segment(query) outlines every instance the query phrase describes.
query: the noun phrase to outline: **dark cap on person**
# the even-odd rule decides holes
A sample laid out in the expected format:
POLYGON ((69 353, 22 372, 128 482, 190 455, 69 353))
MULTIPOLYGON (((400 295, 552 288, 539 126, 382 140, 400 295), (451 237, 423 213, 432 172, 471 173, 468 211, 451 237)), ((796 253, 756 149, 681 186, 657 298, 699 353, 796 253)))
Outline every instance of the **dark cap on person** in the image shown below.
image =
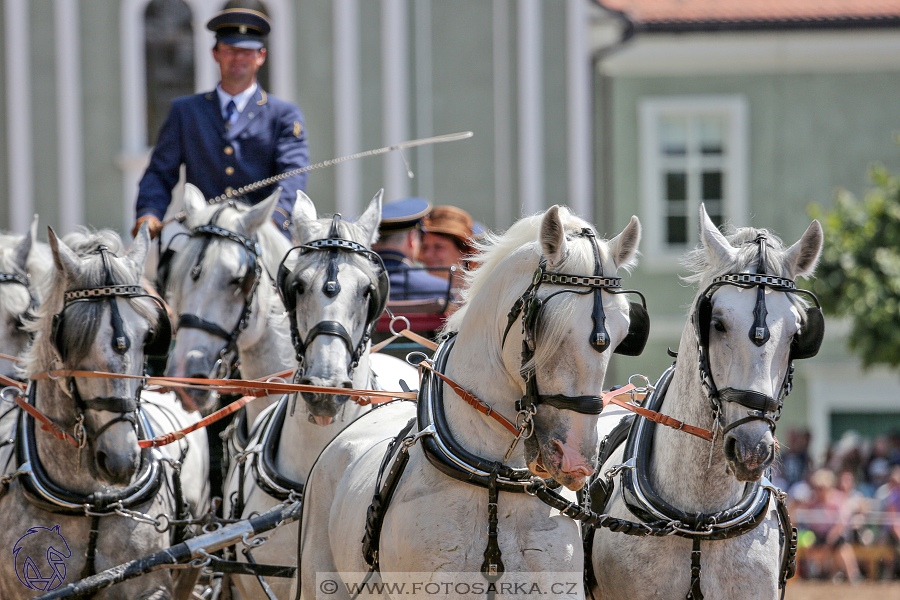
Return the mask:
POLYGON ((225 9, 213 16, 207 24, 209 30, 215 32, 217 42, 240 48, 259 50, 265 46, 267 36, 271 28, 270 22, 264 14, 254 10, 242 8, 225 9))
POLYGON ((424 217, 428 215, 432 207, 431 202, 422 198, 411 197, 384 204, 382 208, 382 217, 379 229, 381 233, 394 233, 419 227, 424 217))

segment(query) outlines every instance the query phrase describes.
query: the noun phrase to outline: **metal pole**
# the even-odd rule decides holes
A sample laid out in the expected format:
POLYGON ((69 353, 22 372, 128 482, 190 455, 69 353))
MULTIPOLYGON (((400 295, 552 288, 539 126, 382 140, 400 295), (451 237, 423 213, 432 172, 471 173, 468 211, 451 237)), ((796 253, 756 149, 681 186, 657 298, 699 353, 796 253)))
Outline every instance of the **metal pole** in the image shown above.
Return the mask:
POLYGON ((111 568, 36 598, 35 600, 48 600, 81 598, 116 584, 167 566, 202 557, 202 552, 211 552, 232 545, 242 540, 244 536, 253 536, 299 519, 302 509, 300 501, 276 510, 272 510, 253 518, 228 525, 216 531, 198 536, 164 550, 111 568))

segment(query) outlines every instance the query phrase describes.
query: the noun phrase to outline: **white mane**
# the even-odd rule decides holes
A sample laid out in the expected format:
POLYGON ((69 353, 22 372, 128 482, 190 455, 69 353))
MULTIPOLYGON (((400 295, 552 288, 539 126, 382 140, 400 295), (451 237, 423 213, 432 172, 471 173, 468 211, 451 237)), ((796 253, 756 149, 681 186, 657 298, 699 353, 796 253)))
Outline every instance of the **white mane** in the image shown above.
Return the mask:
MULTIPOLYGON (((482 241, 476 243, 475 253, 480 264, 475 270, 463 273, 469 286, 462 292, 463 304, 447 321, 442 334, 459 331, 465 320, 475 318, 483 326, 494 321, 493 327, 498 328, 501 335, 506 325, 506 313, 531 282, 531 276, 539 264, 542 252, 538 238, 544 211, 517 221, 503 234, 487 233, 482 241), (489 296, 488 300, 479 301, 482 296, 489 296)), ((533 361, 541 362, 554 352, 570 329, 575 303, 581 296, 574 294, 561 294, 550 300, 554 309, 543 314, 553 316, 541 320, 540 342, 533 361)), ((552 268, 556 271, 577 274, 593 274, 594 256, 587 238, 566 235, 570 242, 568 253, 561 263, 552 268)), ((559 216, 567 233, 577 233, 586 228, 594 230, 591 224, 575 215, 567 207, 560 207, 559 216)), ((615 267, 610 260, 606 242, 598 239, 598 245, 605 275, 615 276, 615 267)), ((487 344, 496 344, 495 350, 499 356, 501 340, 499 336, 490 336, 487 344)), ((629 271, 637 262, 633 261, 619 266, 629 271)), ((520 325, 514 323, 513 330, 520 325)))

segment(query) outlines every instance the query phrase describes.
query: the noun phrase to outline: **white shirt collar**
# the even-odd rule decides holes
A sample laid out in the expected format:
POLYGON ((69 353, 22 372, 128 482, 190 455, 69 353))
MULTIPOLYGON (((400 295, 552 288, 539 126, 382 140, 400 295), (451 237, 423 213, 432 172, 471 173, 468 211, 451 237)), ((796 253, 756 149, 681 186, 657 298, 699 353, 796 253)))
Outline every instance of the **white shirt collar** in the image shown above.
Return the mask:
POLYGON ((250 87, 236 95, 232 96, 226 92, 221 88, 221 84, 217 84, 216 89, 220 104, 220 111, 224 114, 229 101, 234 100, 238 112, 241 113, 244 109, 257 90, 258 84, 254 83, 250 87))

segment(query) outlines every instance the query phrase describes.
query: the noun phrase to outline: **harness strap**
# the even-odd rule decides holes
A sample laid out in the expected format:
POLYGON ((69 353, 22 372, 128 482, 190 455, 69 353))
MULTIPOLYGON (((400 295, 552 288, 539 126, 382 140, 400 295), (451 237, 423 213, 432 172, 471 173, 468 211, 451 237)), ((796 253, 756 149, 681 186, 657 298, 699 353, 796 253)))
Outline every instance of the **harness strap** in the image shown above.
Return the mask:
POLYGON ((218 325, 195 315, 186 313, 180 315, 177 324, 177 329, 188 328, 198 329, 212 334, 225 340, 230 343, 232 342, 233 332, 228 332, 218 325))
POLYGON ((86 561, 79 578, 84 579, 96 574, 96 569, 95 562, 97 550, 97 543, 99 535, 100 516, 96 515, 91 517, 91 529, 89 534, 88 543, 85 554, 86 561))
POLYGON ((41 423, 42 429, 51 433, 59 439, 67 441, 78 449, 81 445, 74 437, 69 434, 58 424, 45 415, 39 410, 28 402, 24 396, 18 395, 15 398, 15 402, 21 409, 25 410, 28 414, 41 423))
POLYGON ((419 363, 419 367, 426 369, 434 374, 451 387, 455 393, 459 395, 465 402, 474 408, 479 412, 494 419, 514 435, 518 436, 521 432, 516 425, 497 412, 492 407, 476 396, 468 392, 457 383, 448 377, 433 368, 429 363, 423 361, 419 363))
POLYGON ((701 565, 700 561, 701 557, 700 542, 700 537, 694 537, 693 540, 691 556, 691 575, 690 588, 685 600, 703 600, 704 596, 701 590, 700 584, 701 578, 701 565))
POLYGON ((488 539, 484 554, 484 560, 481 566, 481 573, 489 583, 487 595, 488 600, 493 600, 496 593, 495 582, 500 579, 505 571, 501 556, 501 552, 498 542, 498 506, 499 492, 497 482, 499 471, 500 463, 496 463, 490 474, 488 485, 488 527, 487 531, 488 539))
POLYGON ((615 404, 659 424, 673 428, 695 436, 708 441, 712 441, 713 435, 710 431, 702 428, 686 424, 668 415, 626 402, 617 397, 628 393, 629 394, 636 388, 632 383, 604 394, 603 399, 604 407, 610 403, 615 404))
POLYGON ((380 542, 380 535, 386 513, 391 500, 409 459, 408 447, 401 442, 409 435, 416 423, 416 418, 413 416, 388 446, 379 469, 373 499, 367 511, 364 537, 362 538, 363 557, 371 572, 378 570, 378 557, 380 542), (390 470, 382 483, 382 479, 389 460, 393 456, 398 444, 402 444, 394 460, 390 470))

